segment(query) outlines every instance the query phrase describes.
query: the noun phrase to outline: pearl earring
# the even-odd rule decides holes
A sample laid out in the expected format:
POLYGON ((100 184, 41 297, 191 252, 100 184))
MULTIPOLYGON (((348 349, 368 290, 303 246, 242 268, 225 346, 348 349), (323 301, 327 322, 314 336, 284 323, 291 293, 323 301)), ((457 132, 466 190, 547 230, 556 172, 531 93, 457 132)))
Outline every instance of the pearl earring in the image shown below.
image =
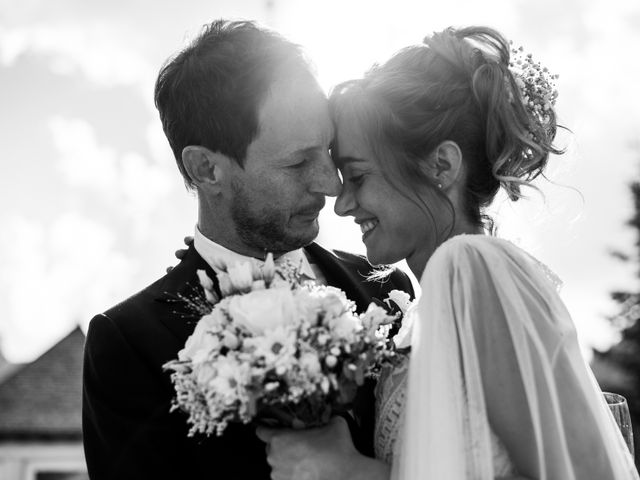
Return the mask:
POLYGON ((442 184, 440 183, 438 183, 437 186, 439 189, 442 189, 442 184))

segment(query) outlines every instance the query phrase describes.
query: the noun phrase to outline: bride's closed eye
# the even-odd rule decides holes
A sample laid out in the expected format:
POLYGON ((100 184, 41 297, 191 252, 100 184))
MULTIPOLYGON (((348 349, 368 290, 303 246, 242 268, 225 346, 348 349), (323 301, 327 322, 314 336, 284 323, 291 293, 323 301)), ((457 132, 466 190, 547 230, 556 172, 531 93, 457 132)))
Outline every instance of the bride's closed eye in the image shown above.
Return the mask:
POLYGON ((360 186, 365 176, 364 172, 359 174, 352 175, 345 177, 346 182, 347 182, 355 186, 360 186))

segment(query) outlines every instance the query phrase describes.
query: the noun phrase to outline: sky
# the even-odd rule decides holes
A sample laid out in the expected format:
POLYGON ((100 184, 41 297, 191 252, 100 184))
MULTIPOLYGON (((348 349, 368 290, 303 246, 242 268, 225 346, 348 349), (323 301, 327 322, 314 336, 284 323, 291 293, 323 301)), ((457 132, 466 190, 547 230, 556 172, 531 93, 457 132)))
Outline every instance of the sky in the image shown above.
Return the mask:
MULTIPOLYGON (((78 325, 85 329, 91 317, 139 290, 163 274, 184 236, 193 232, 197 205, 183 185, 153 104, 153 85, 160 66, 206 23, 220 17, 255 19, 301 44, 314 61, 321 83, 326 90, 340 81, 356 77, 403 46, 420 42, 425 35, 452 25, 484 24, 498 29, 559 75, 559 122, 571 129, 558 137, 567 153, 549 160, 548 180, 537 183, 542 193, 513 204, 499 197, 492 209, 502 235, 525 248, 558 274, 564 283, 561 293, 574 319, 585 347, 607 348, 617 337, 605 319, 616 310, 608 295, 615 289, 638 289, 635 265, 621 263, 611 255, 611 250, 634 253, 634 232, 624 224, 633 212, 628 183, 640 178, 640 64, 636 60, 640 46, 640 3, 635 0, 502 1, 332 0, 185 0, 114 0, 107 2, 80 0, 0 0, 0 306, 0 351, 11 362, 31 361, 78 325)), ((336 218, 329 203, 321 217, 320 243, 326 246, 364 253, 358 228, 349 220, 336 218)))

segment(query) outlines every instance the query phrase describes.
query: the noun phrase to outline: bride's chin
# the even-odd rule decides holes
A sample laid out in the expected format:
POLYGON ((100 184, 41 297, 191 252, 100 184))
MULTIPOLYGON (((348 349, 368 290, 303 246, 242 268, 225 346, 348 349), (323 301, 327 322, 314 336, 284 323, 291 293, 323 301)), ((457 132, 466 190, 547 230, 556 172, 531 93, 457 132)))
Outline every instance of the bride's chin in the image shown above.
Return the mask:
POLYGON ((395 256, 389 254, 389 252, 381 252, 371 248, 367 248, 366 255, 367 259, 371 265, 375 266, 388 265, 395 263, 401 260, 401 258, 396 259, 395 256))

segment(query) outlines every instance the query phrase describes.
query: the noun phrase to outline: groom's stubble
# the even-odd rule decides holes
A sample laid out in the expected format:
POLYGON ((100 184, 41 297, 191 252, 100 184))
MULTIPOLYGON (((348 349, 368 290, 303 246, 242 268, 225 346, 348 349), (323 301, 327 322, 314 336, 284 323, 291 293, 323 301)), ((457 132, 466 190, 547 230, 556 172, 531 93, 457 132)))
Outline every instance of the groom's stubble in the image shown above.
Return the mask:
POLYGON ((266 200, 257 205, 252 195, 245 184, 236 178, 231 184, 234 197, 231 207, 231 216, 237 233, 243 243, 267 252, 282 253, 290 251, 306 246, 314 240, 318 233, 317 219, 314 227, 299 231, 289 228, 289 212, 279 209, 266 200))

